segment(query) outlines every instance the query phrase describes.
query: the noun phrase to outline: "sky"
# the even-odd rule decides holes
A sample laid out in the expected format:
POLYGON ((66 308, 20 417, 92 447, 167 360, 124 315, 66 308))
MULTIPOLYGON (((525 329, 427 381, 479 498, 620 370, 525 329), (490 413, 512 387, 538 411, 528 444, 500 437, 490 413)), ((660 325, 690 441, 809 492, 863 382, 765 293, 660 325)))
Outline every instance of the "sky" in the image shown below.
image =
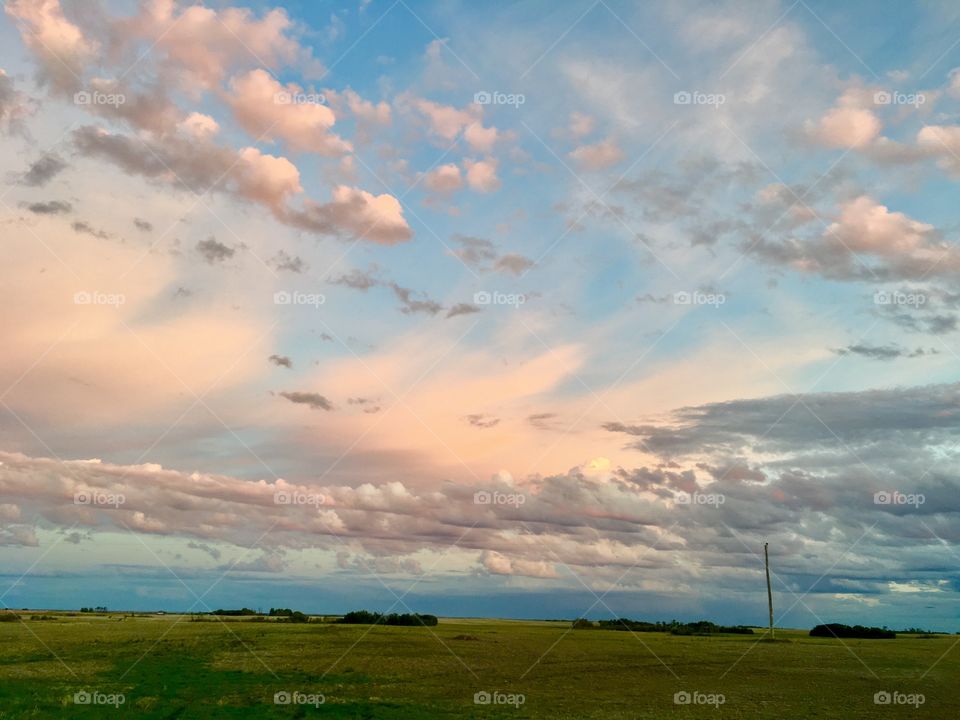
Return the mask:
POLYGON ((777 624, 796 628, 832 621, 960 631, 960 425, 957 183, 960 178, 960 10, 954 3, 702 2, 391 2, 194 3, 169 0, 7 0, 0 22, 0 340, 0 604, 9 607, 195 610, 282 606, 329 614, 360 608, 457 616, 680 619, 763 625, 767 614, 762 545, 769 543, 777 624))

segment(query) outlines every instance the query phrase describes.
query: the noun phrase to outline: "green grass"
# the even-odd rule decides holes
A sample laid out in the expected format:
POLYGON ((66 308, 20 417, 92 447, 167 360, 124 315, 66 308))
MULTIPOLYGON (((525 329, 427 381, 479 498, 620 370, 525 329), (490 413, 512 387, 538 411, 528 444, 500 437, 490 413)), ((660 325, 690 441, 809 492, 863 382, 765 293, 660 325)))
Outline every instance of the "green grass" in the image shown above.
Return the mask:
POLYGON ((302 625, 242 620, 195 622, 176 616, 59 616, 54 620, 0 623, 0 718, 83 718, 123 716, 149 718, 635 718, 960 718, 957 678, 960 673, 960 646, 951 651, 956 636, 841 641, 809 638, 803 632, 778 632, 787 642, 757 642, 760 636, 683 637, 598 630, 568 631, 568 624, 480 620, 444 620, 435 628, 344 626, 324 622, 302 625), (925 704, 918 708, 874 705, 873 694, 882 690, 925 694, 925 704), (125 694, 126 702, 118 708, 73 704, 73 693, 83 690, 125 694), (326 702, 318 707, 273 704, 274 693, 285 690, 324 694, 326 702), (521 707, 474 705, 474 693, 485 690, 524 694, 521 707), (724 694, 726 702, 719 707, 674 704, 673 696, 680 691, 724 694))

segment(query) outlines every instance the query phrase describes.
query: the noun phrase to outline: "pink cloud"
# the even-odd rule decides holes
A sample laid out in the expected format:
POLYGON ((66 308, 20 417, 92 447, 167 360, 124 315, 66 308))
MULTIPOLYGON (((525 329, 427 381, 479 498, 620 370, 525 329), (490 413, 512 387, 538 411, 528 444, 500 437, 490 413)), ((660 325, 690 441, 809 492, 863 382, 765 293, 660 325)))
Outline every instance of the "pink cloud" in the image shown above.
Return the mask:
POLYGON ((485 193, 493 192, 501 188, 501 183, 496 174, 498 163, 496 159, 489 157, 483 160, 464 159, 464 165, 466 172, 466 181, 470 188, 478 192, 485 193))
POLYGON ((609 138, 598 143, 579 146, 568 154, 572 160, 581 168, 588 171, 593 171, 605 169, 617 164, 623 160, 624 156, 623 152, 613 139, 609 138))
POLYGON ((99 49, 99 43, 86 37, 78 26, 65 17, 59 0, 9 0, 5 5, 6 13, 18 21, 23 41, 38 59, 44 79, 48 80, 58 91, 76 90, 80 84, 79 79, 99 49))
POLYGON ((261 68, 231 79, 230 90, 224 97, 239 124, 253 137, 271 139, 278 138, 283 140, 295 151, 313 152, 327 156, 339 156, 352 150, 351 144, 329 131, 336 121, 331 109, 320 102, 321 98, 311 98, 297 84, 282 85, 261 68))
POLYGON ((149 0, 142 4, 140 13, 135 19, 117 22, 118 33, 122 36, 124 32, 150 43, 157 43, 154 52, 164 55, 163 64, 185 75, 186 84, 209 90, 220 83, 231 68, 240 65, 263 65, 274 68, 300 61, 306 63, 310 56, 293 37, 293 24, 283 9, 272 9, 257 19, 249 9, 228 7, 218 10, 199 5, 191 5, 179 11, 174 0, 149 0))
POLYGON ((813 137, 822 144, 832 148, 863 148, 869 144, 878 137, 881 129, 881 122, 872 111, 854 107, 840 107, 832 109, 825 114, 815 126, 811 126, 810 130, 813 137))
POLYGON ((463 179, 459 167, 453 163, 448 163, 437 167, 429 172, 424 177, 424 184, 429 190, 439 193, 451 193, 463 187, 463 179))

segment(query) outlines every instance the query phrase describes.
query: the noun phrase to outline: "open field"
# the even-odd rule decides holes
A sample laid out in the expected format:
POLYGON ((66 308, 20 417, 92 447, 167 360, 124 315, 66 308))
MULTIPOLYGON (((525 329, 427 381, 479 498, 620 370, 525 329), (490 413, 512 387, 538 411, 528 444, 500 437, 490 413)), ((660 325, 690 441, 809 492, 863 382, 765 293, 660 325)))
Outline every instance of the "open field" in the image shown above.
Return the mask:
POLYGON ((432 628, 348 626, 317 622, 306 624, 207 619, 197 623, 184 616, 56 615, 50 620, 0 623, 0 718, 96 717, 195 718, 310 717, 351 718, 723 718, 960 718, 960 648, 950 650, 960 637, 903 637, 890 641, 846 641, 811 639, 798 630, 778 633, 790 642, 757 642, 759 636, 688 637, 595 630, 569 631, 566 623, 449 619, 432 628), (123 693, 124 703, 118 707, 74 704, 75 692, 123 693), (881 691, 924 695, 920 707, 875 705, 874 694, 881 691), (724 695, 723 705, 675 705, 677 692, 724 695), (522 694, 522 705, 477 705, 476 692, 522 694), (277 692, 323 695, 324 704, 274 704, 277 692))

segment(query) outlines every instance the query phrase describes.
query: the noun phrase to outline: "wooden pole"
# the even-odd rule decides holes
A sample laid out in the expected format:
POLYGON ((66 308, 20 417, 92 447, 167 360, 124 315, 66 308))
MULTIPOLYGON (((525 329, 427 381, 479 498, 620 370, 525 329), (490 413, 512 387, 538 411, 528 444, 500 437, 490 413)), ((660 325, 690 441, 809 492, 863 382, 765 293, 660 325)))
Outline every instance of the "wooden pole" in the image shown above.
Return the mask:
POLYGON ((765 564, 769 614, 769 630, 772 638, 774 638, 774 619, 772 595, 770 580, 769 560, 768 549, 768 543, 764 542, 764 548, 765 564))

